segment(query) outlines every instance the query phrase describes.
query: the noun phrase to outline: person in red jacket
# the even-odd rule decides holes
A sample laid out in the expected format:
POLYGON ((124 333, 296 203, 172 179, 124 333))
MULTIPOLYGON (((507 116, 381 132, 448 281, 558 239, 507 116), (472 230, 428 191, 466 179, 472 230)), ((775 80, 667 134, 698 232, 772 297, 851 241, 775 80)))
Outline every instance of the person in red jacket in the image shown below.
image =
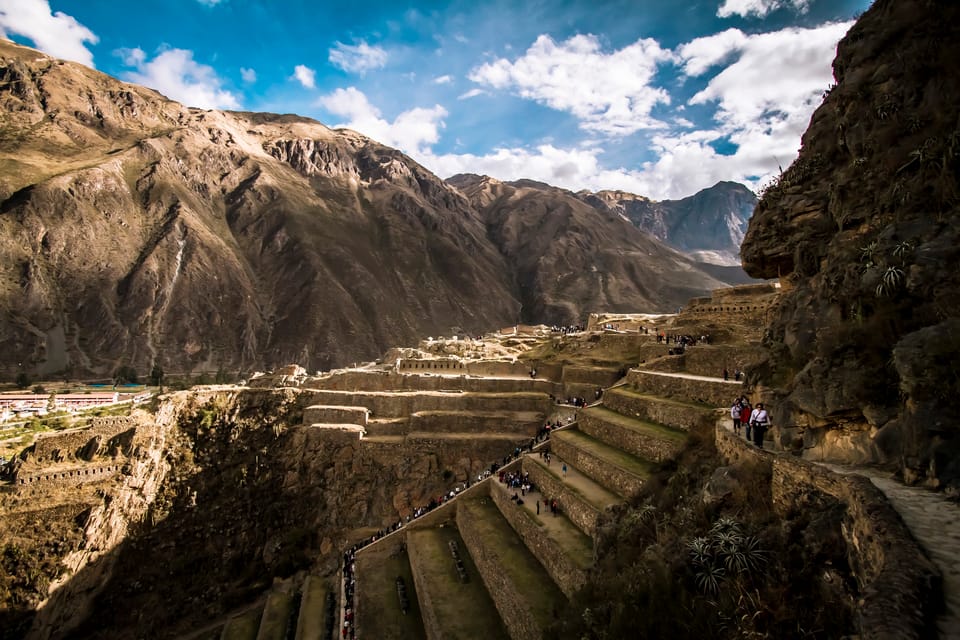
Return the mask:
POLYGON ((740 416, 742 425, 745 425, 746 437, 747 441, 751 441, 752 429, 750 423, 750 419, 753 409, 748 400, 744 396, 742 403, 740 416))

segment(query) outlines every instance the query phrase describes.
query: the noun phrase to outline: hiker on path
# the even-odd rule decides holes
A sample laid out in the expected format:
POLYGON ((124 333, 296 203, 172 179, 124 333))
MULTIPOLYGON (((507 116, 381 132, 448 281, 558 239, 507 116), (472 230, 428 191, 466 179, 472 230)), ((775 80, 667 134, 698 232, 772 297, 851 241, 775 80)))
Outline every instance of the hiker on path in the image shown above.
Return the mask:
POLYGON ((747 441, 751 440, 752 430, 750 420, 753 409, 746 397, 741 397, 741 425, 745 425, 746 437, 747 441))
POLYGON ((733 421, 733 429, 736 435, 740 435, 741 423, 741 415, 742 407, 740 398, 738 397, 730 408, 730 415, 733 421))
POLYGON ((754 443, 757 447, 762 448, 764 435, 769 426, 769 415, 765 408, 763 403, 758 403, 751 415, 750 421, 753 427, 753 439, 754 443))
POLYGON ((564 479, 565 478, 567 474, 567 466, 565 462, 562 466, 562 471, 564 479))

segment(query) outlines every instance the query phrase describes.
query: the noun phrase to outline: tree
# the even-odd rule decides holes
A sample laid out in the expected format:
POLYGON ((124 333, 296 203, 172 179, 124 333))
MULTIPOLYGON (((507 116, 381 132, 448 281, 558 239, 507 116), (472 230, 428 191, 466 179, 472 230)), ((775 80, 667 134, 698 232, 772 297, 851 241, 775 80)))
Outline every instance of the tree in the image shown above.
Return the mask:
POLYGON ((163 370, 159 363, 154 363, 149 376, 150 380, 150 384, 153 386, 161 386, 163 382, 164 374, 163 370))
POLYGON ((33 394, 46 394, 47 392, 44 386, 43 386, 39 384, 35 385, 32 389, 33 394))
POLYGON ((137 374, 135 369, 129 365, 123 365, 114 373, 114 380, 115 384, 124 384, 126 383, 137 384, 137 374))
POLYGON ((32 381, 29 376, 26 372, 21 371, 21 372, 17 374, 15 381, 16 385, 19 389, 25 389, 31 385, 32 381))

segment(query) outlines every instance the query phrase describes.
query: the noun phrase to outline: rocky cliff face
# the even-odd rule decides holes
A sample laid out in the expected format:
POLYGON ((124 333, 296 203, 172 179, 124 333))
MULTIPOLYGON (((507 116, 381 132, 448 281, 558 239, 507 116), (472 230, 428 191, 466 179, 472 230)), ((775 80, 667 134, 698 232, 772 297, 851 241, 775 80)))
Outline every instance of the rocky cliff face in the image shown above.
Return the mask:
POLYGON ((490 237, 511 265, 525 317, 568 323, 582 320, 584 311, 601 309, 612 312, 671 312, 695 295, 696 289, 721 287, 727 284, 701 269, 693 260, 636 228, 618 214, 586 203, 571 192, 534 181, 501 182, 489 177, 463 174, 449 178, 448 182, 461 190, 484 217, 490 237))
POLYGON ((648 198, 621 191, 579 192, 576 196, 591 205, 623 215, 639 228, 674 247, 692 254, 709 263, 724 265, 739 265, 739 251, 750 217, 757 202, 757 196, 742 184, 731 182, 721 182, 692 196, 678 200, 654 201, 648 198))
MULTIPOLYGON (((597 308, 665 310, 720 284, 654 243, 602 246, 608 233, 578 233, 589 223, 581 215, 573 226, 565 213, 549 223, 543 216, 552 205, 536 205, 553 246, 568 251, 534 269, 508 231, 488 233, 488 219, 468 199, 404 155, 350 131, 335 131, 301 117, 188 109, 144 88, 122 83, 86 68, 2 40, 0 48, 0 348, 5 353, 0 374, 63 372, 109 374, 125 363, 145 372, 157 361, 168 372, 252 369, 297 362, 313 370, 376 357, 390 347, 456 329, 471 333, 519 321, 560 322, 579 320, 597 308), (652 266, 652 256, 670 255, 667 264, 652 266)), ((513 212, 498 210, 494 228, 535 230, 529 219, 512 221, 513 212)))
POLYGON ((923 479, 935 486, 960 487, 960 384, 954 355, 960 350, 960 276, 955 268, 960 260, 960 189, 960 76, 955 62, 960 54, 960 6, 946 2, 877 0, 840 43, 834 67, 836 82, 809 124, 798 159, 766 190, 749 225, 742 251, 744 268, 756 278, 779 277, 786 287, 767 339, 768 362, 750 375, 753 382, 768 387, 784 446, 803 448, 812 454, 850 460, 884 459, 901 466, 907 480, 923 479))

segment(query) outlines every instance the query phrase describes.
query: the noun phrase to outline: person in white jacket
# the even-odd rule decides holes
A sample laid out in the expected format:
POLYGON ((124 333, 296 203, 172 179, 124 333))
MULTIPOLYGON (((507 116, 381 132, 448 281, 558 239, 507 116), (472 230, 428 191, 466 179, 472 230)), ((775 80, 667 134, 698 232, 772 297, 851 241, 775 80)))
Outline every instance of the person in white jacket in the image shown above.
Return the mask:
POLYGON ((770 424, 769 415, 762 402, 757 404, 750 417, 750 424, 752 427, 754 444, 762 449, 763 443, 763 437, 770 424))

